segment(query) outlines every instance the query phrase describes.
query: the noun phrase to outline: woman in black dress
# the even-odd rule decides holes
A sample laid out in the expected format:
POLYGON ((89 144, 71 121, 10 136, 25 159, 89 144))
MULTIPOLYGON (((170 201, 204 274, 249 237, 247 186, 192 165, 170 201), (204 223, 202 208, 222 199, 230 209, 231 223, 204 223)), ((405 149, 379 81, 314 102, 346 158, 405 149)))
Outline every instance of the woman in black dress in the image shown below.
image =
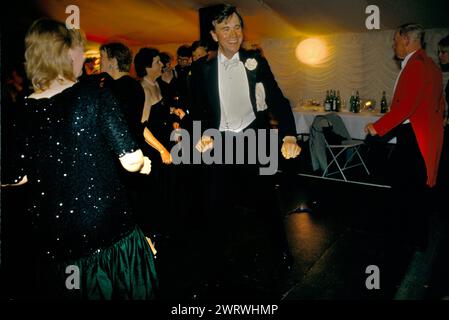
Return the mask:
MULTIPOLYGON (((144 132, 145 140, 148 141, 149 133, 153 133, 156 138, 165 147, 159 151, 162 158, 162 162, 165 163, 166 151, 171 149, 175 142, 170 140, 170 136, 173 130, 179 127, 179 122, 185 115, 182 111, 171 104, 169 100, 162 96, 162 93, 157 80, 161 75, 162 67, 158 50, 153 48, 141 48, 136 55, 134 59, 135 68, 137 76, 141 78, 141 84, 145 93, 145 101, 141 116, 141 121, 145 129, 144 132)), ((152 155, 153 150, 147 150, 153 160, 153 173, 151 177, 153 181, 153 188, 151 194, 155 201, 150 202, 152 206, 159 214, 159 218, 161 234, 170 233, 169 229, 173 228, 173 215, 176 210, 175 203, 179 194, 178 180, 176 174, 176 167, 172 166, 166 166, 156 160, 158 155, 152 155)))
MULTIPOLYGON (((132 61, 132 54, 130 49, 122 43, 118 42, 112 42, 101 45, 100 49, 102 78, 109 79, 104 81, 104 85, 110 87, 115 96, 119 99, 123 113, 130 129, 131 133, 145 154, 151 154, 154 163, 161 163, 170 164, 172 160, 170 154, 145 125, 141 123, 142 111, 144 107, 145 99, 145 95, 144 90, 138 81, 131 77, 129 73, 132 61)), ((161 213, 155 209, 154 203, 159 203, 160 199, 154 195, 155 190, 160 189, 161 185, 158 181, 154 181, 154 176, 158 176, 160 169, 155 165, 150 176, 137 176, 133 174, 125 172, 122 176, 126 186, 129 198, 132 204, 137 221, 143 230, 145 234, 155 235, 159 233, 158 226, 158 217, 161 213)))
MULTIPOLYGON (((167 149, 173 144, 170 140, 170 135, 173 129, 175 129, 174 123, 184 116, 184 114, 181 115, 182 110, 175 107, 170 99, 163 96, 157 79, 161 76, 163 66, 157 49, 151 48, 141 48, 135 57, 134 62, 137 75, 141 80, 141 84, 145 93, 145 101, 142 113, 141 121, 167 149)), ((163 150, 160 152, 163 154, 163 150)))
POLYGON ((31 191, 27 209, 35 233, 30 240, 36 244, 38 257, 36 294, 40 297, 63 299, 154 299, 157 280, 150 243, 133 220, 118 173, 124 169, 131 172, 147 174, 151 171, 150 160, 144 156, 130 134, 117 101, 107 88, 100 88, 92 82, 76 82, 76 78, 81 74, 83 59, 83 38, 79 30, 66 28, 64 24, 50 19, 40 19, 30 27, 25 40, 26 72, 36 91, 25 102, 24 148, 18 158, 22 169, 20 175, 26 175, 31 191))

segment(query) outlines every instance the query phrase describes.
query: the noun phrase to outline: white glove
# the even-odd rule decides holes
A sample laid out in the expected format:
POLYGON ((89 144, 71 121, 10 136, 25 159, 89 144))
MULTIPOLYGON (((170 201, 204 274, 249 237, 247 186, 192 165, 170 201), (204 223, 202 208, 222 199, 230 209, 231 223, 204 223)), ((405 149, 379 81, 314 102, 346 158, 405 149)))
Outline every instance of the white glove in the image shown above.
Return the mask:
POLYGON ((151 171, 151 160, 149 158, 145 156, 144 158, 144 162, 143 166, 140 171, 141 174, 145 174, 148 175, 151 171))
POLYGON ((198 142, 195 147, 198 151, 202 153, 208 150, 213 148, 213 140, 211 137, 207 136, 202 136, 200 140, 198 142))

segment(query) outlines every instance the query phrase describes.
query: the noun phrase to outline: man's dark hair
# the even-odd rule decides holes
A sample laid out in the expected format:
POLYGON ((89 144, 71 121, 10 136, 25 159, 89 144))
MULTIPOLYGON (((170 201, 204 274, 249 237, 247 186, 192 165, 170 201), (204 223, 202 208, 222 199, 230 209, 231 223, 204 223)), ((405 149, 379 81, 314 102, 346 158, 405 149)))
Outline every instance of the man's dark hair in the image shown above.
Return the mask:
POLYGON ((438 43, 438 45, 442 51, 444 51, 448 52, 449 50, 449 35, 441 39, 438 43))
POLYGON ((104 51, 110 59, 116 58, 118 65, 119 71, 124 72, 129 72, 131 66, 132 60, 132 52, 127 46, 122 43, 117 42, 110 43, 104 44, 100 47, 100 51, 104 51))
POLYGON ((85 65, 86 63, 90 63, 95 62, 96 58, 93 57, 89 57, 84 60, 85 65))
POLYGON ((204 41, 200 40, 197 40, 193 42, 191 46, 191 52, 193 53, 196 49, 200 47, 204 47, 206 50, 207 51, 208 51, 208 47, 206 43, 204 41))
POLYGON ((183 45, 179 47, 177 51, 177 56, 180 57, 191 57, 192 55, 192 51, 189 45, 183 45))
POLYGON ((214 6, 212 10, 212 17, 211 21, 212 25, 211 26, 211 30, 215 29, 216 24, 220 23, 226 20, 232 15, 235 13, 238 17, 240 21, 241 26, 243 29, 244 25, 243 20, 241 16, 237 11, 236 7, 232 5, 226 4, 219 4, 221 5, 214 6))
POLYGON ((134 62, 136 73, 138 77, 142 78, 147 75, 146 69, 147 67, 151 67, 153 63, 153 59, 157 56, 159 56, 159 52, 157 49, 151 48, 141 48, 134 58, 134 62))
POLYGON ((413 23, 409 23, 399 26, 397 30, 401 36, 406 36, 414 40, 419 40, 422 47, 424 48, 425 43, 424 42, 424 37, 425 33, 424 29, 421 24, 413 23))
POLYGON ((170 54, 166 52, 161 52, 159 55, 161 61, 164 66, 164 68, 167 64, 167 63, 171 62, 172 58, 170 54))

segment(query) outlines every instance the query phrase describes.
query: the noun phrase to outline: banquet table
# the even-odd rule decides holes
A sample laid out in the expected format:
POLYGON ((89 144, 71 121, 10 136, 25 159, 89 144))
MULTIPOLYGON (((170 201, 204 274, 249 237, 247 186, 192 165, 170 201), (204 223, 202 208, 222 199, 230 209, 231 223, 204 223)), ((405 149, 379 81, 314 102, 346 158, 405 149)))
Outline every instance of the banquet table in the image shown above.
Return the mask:
MULTIPOLYGON (((379 119, 382 115, 381 113, 365 111, 358 113, 354 113, 346 111, 338 112, 345 125, 351 137, 354 139, 364 140, 366 136, 364 129, 368 123, 373 123, 379 119)), ((309 134, 310 127, 315 117, 319 115, 323 115, 327 113, 321 107, 310 108, 300 107, 296 107, 292 109, 294 115, 297 133, 299 135, 309 134)), ((392 140, 391 143, 396 142, 392 140)))

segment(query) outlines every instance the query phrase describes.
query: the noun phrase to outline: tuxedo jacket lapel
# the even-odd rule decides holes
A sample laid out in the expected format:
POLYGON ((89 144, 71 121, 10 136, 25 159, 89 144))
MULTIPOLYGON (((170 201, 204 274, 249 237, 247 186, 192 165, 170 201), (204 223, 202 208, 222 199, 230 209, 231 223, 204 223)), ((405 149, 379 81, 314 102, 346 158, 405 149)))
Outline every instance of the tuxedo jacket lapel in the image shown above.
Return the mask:
POLYGON ((215 119, 218 115, 218 120, 221 112, 220 109, 219 91, 218 74, 218 60, 219 59, 215 58, 208 63, 206 69, 206 75, 205 79, 207 79, 207 92, 208 98, 211 104, 212 111, 215 119))
MULTIPOLYGON (((255 96, 257 79, 257 75, 255 70, 251 71, 249 70, 245 67, 245 71, 247 76, 250 93, 250 98, 253 109, 255 114, 257 115, 256 98, 255 96)), ((245 50, 240 50, 239 53, 240 61, 245 65, 245 63, 249 56, 245 50)))

